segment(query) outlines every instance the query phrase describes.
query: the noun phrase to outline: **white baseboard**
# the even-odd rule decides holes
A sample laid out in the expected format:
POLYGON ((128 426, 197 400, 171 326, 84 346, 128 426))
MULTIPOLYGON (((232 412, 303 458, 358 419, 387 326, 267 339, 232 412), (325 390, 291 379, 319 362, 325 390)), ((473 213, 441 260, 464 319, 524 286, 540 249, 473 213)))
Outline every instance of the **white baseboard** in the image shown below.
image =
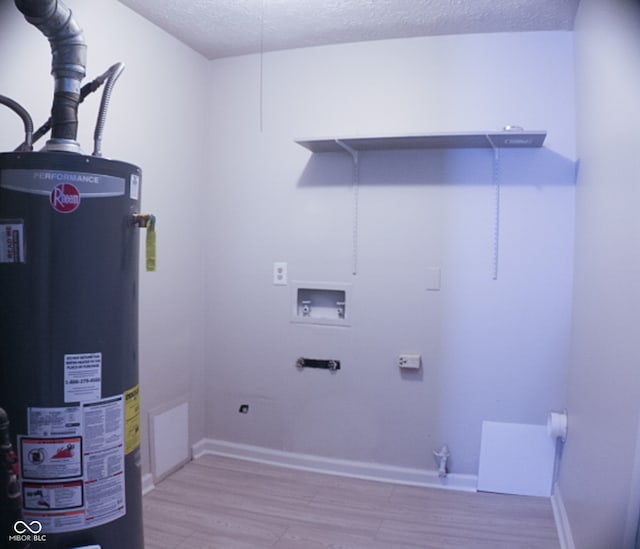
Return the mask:
POLYGON ((316 472, 350 477, 412 485, 432 487, 465 491, 476 491, 477 483, 477 476, 451 473, 444 479, 439 479, 437 471, 407 468, 316 456, 276 450, 255 446, 211 439, 203 439, 194 445, 192 450, 194 459, 206 454, 211 454, 230 457, 280 466, 316 472))
POLYGON ((153 475, 151 473, 147 473, 142 476, 142 492, 143 496, 147 494, 152 491, 155 487, 153 479, 153 475))
POLYGON ((553 493, 551 497, 551 502, 555 521, 558 533, 561 549, 575 549, 575 545, 573 539, 567 513, 558 484, 554 485, 553 493))

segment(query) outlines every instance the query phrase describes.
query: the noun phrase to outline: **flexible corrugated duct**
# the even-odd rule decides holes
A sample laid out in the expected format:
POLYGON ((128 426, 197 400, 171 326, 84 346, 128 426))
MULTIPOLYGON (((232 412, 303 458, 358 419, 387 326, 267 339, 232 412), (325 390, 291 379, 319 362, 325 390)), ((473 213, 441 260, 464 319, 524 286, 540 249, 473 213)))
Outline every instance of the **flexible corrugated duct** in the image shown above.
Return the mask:
POLYGON ((85 75, 86 57, 86 44, 81 29, 75 21, 69 8, 61 0, 15 0, 15 4, 29 22, 38 28, 49 40, 52 52, 52 74, 55 80, 52 113, 52 136, 47 145, 47 150, 62 150, 77 151, 79 147, 76 141, 77 133, 77 112, 80 99, 81 82, 85 75))

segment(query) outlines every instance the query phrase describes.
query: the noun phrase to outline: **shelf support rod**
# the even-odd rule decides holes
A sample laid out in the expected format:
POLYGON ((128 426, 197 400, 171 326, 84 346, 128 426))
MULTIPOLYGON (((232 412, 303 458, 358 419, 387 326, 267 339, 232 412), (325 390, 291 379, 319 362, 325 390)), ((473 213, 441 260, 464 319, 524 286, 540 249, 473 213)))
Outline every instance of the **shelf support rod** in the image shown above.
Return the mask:
POLYGON ((356 277, 358 270, 359 224, 359 187, 360 171, 359 154, 357 150, 337 138, 334 142, 351 156, 353 163, 352 189, 353 193, 353 218, 352 241, 352 275, 356 277))
POLYGON ((493 274, 492 278, 495 282, 498 278, 499 266, 500 238, 500 218, 501 198, 500 175, 500 156, 499 149, 493 141, 490 135, 486 135, 488 141, 493 151, 493 168, 492 175, 495 195, 494 226, 494 239, 493 262, 493 274))

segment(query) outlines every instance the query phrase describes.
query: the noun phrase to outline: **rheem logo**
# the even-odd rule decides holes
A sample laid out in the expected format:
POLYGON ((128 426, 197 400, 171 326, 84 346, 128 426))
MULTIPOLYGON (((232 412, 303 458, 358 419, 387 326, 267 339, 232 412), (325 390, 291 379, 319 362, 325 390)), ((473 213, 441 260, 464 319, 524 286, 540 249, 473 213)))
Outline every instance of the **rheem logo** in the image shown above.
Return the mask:
POLYGON ((59 213, 70 213, 76 210, 80 204, 80 193, 76 187, 69 183, 60 183, 54 187, 50 195, 50 202, 52 207, 59 213))

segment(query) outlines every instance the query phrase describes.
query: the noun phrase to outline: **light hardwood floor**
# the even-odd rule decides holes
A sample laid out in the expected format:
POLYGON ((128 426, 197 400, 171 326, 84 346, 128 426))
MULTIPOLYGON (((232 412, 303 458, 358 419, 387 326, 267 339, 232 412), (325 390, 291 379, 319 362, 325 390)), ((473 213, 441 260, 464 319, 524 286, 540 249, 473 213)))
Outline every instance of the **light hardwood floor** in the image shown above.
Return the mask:
POLYGON ((211 455, 206 455, 190 463, 160 483, 144 499, 145 549, 406 549, 426 548, 431 549, 556 549, 560 548, 549 499, 484 493, 470 493, 392 484, 307 472, 211 455))

